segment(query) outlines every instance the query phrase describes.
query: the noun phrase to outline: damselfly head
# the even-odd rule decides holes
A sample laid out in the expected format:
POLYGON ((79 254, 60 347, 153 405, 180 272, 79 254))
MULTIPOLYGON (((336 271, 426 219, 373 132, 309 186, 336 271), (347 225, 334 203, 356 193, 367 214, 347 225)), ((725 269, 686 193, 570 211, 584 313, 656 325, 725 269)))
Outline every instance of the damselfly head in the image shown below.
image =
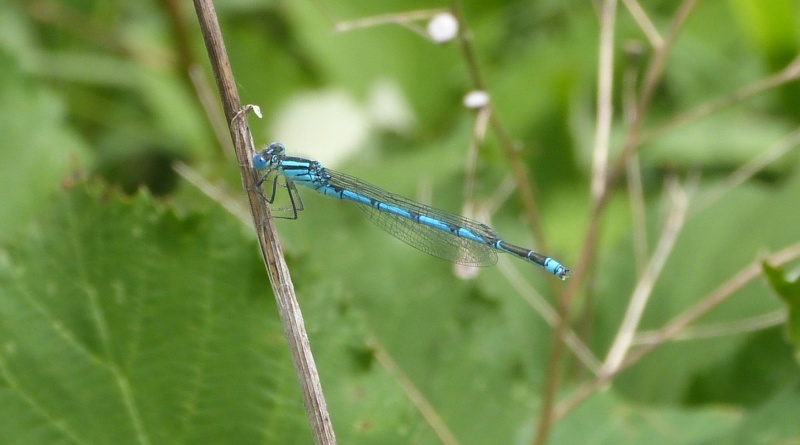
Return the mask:
POLYGON ((286 150, 284 145, 278 142, 273 142, 266 148, 262 150, 254 156, 252 160, 254 168, 260 171, 265 170, 279 161, 281 157, 285 156, 285 152, 286 150))

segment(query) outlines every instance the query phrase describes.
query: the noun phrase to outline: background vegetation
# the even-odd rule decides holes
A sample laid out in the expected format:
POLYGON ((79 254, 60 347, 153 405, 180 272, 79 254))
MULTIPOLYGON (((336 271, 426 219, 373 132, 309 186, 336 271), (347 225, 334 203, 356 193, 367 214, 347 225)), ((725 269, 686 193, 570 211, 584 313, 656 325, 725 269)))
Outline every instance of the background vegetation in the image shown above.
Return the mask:
MULTIPOLYGON (((260 105, 266 118, 250 122, 259 144, 281 139, 291 150, 389 189, 455 212, 473 208, 511 242, 543 250, 579 272, 570 282, 556 282, 534 267, 508 258, 468 279, 451 265, 415 251, 372 226, 354 207, 302 191, 306 209, 297 221, 278 222, 340 443, 354 444, 625 443, 800 443, 800 374, 797 367, 797 328, 784 326, 796 291, 776 271, 774 283, 786 300, 777 297, 759 271, 764 258, 796 277, 800 246, 800 180, 797 147, 800 142, 800 5, 792 0, 622 1, 610 22, 600 1, 467 1, 462 5, 472 45, 466 52, 457 42, 435 45, 424 36, 425 19, 408 26, 370 22, 342 33, 334 30, 357 20, 453 6, 425 1, 311 1, 230 0, 215 2, 243 101, 260 105), (518 151, 492 125, 482 137, 482 114, 461 105, 478 71, 485 80, 496 118, 518 151), (557 301, 569 306, 571 342, 560 359, 553 352, 557 301), (598 190, 610 173, 597 165, 620 166, 625 178, 598 190), (602 60, 613 84, 597 87, 602 60), (614 106, 608 126, 597 116, 603 105, 614 106), (466 56, 475 57, 477 71, 470 71, 466 56)), ((298 387, 240 191, 240 180, 191 3, 171 1, 9 0, 0 9, 0 443, 311 443, 298 387)))

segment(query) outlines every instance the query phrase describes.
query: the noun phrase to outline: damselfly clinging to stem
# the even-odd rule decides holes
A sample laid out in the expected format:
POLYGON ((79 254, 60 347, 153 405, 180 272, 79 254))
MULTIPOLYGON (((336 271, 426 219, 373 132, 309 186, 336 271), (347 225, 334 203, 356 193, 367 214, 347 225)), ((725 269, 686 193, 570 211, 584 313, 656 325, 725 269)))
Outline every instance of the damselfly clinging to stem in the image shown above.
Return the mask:
POLYGON ((539 266, 564 281, 572 272, 555 260, 532 250, 511 244, 502 239, 494 230, 482 223, 428 206, 384 190, 351 176, 325 168, 317 161, 286 155, 285 147, 280 143, 274 142, 253 157, 253 165, 262 175, 257 184, 271 183, 272 189, 265 197, 270 204, 274 201, 279 177, 283 177, 291 200, 293 219, 297 218, 297 212, 303 209, 295 184, 307 187, 327 196, 356 203, 358 207, 371 221, 390 234, 425 253, 456 263, 472 266, 486 266, 496 264, 498 251, 505 252, 539 266))

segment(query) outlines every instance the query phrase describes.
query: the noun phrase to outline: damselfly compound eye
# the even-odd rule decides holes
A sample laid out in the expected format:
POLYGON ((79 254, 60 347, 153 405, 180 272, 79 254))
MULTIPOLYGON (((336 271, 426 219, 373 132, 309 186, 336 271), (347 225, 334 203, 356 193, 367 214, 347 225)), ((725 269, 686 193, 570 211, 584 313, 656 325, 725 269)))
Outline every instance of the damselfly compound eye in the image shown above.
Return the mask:
POLYGON ((252 160, 254 168, 259 171, 267 169, 268 165, 268 162, 266 158, 260 153, 259 153, 255 155, 254 156, 252 160))

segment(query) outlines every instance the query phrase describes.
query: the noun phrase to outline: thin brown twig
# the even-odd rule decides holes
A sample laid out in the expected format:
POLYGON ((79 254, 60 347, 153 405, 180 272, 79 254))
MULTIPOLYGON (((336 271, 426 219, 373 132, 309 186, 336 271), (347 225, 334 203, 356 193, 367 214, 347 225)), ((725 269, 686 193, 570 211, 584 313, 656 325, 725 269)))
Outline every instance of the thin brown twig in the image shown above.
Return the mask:
MULTIPOLYGON (((472 137, 470 141, 466 156, 464 190, 463 194, 464 198, 464 202, 462 208, 462 214, 470 218, 478 218, 476 220, 490 222, 489 217, 492 213, 487 206, 479 206, 475 198, 474 194, 476 174, 478 163, 478 154, 485 137, 491 112, 487 107, 482 107, 476 111, 474 119, 472 137)), ((478 272, 477 268, 461 265, 454 265, 456 275, 464 279, 475 277, 478 272)), ((489 204, 495 204, 498 202, 493 200, 489 204)), ((502 190, 502 182, 499 189, 502 190)))
POLYGON ((551 427, 558 419, 553 410, 559 383, 558 374, 564 349, 563 340, 568 331, 569 315, 581 285, 587 280, 596 250, 604 214, 613 187, 619 180, 629 160, 639 147, 639 137, 645 112, 649 106, 661 77, 669 51, 683 25, 696 4, 697 0, 684 0, 678 9, 671 23, 669 32, 662 45, 657 48, 646 69, 643 84, 623 146, 621 153, 607 175, 605 185, 593 203, 588 227, 584 237, 583 246, 573 276, 559 300, 559 321, 554 334, 553 346, 548 365, 545 396, 543 400, 535 444, 542 445, 546 442, 551 427))
POLYGON ((189 76, 192 86, 205 114, 207 119, 225 158, 229 159, 234 151, 232 143, 228 135, 228 129, 221 109, 213 92, 213 88, 210 84, 204 71, 196 63, 189 66, 189 76))
MULTIPOLYGON (((627 164, 626 172, 627 178, 627 186, 632 219, 632 230, 633 248, 637 275, 643 273, 642 267, 647 261, 649 249, 647 238, 647 219, 643 184, 638 155, 633 155, 627 164)), ((638 61, 640 53, 640 45, 626 45, 626 60, 621 88, 622 100, 622 118, 625 125, 629 125, 633 121, 636 99, 636 87, 638 79, 638 61)))
MULTIPOLYGON (((537 205, 533 183, 529 180, 527 172, 516 145, 502 122, 492 108, 490 108, 489 124, 498 139, 510 166, 528 222, 535 238, 541 250, 547 252, 551 251, 547 242, 537 205)), ((481 91, 488 91, 479 66, 471 41, 471 34, 467 27, 462 5, 460 0, 452 0, 452 12, 459 24, 458 40, 470 74, 474 88, 481 91)), ((560 318, 556 330, 561 332, 554 344, 554 352, 549 363, 548 374, 551 378, 556 378, 563 344, 562 340, 568 332, 565 325, 566 319, 560 318)), ((543 403, 544 412, 541 419, 550 419, 550 414, 548 410, 552 408, 555 396, 548 385, 545 390, 545 399, 550 401, 543 403)), ((534 443, 544 443, 549 430, 548 426, 544 426, 546 431, 542 431, 541 423, 534 443)), ((553 280, 548 280, 554 294, 558 293, 553 280)))
MULTIPOLYGON (((597 380, 582 387, 554 411, 553 423, 559 420, 598 390, 606 386, 620 373, 640 360, 647 354, 665 342, 678 337, 685 330, 687 325, 712 309, 745 284, 760 275, 760 262, 756 262, 721 286, 708 297, 656 333, 648 335, 648 342, 626 358, 614 372, 602 376, 597 380)), ((639 138, 637 145, 695 119, 701 118, 723 108, 747 99, 755 95, 797 79, 800 74, 800 56, 779 73, 740 90, 731 96, 705 104, 675 119, 656 130, 639 138)), ((771 260, 779 265, 800 257, 800 245, 794 245, 774 255, 771 260)), ((599 221, 594 218, 600 216, 600 206, 595 206, 589 229, 586 238, 587 242, 594 239, 599 229, 599 221)), ((575 278, 579 277, 583 269, 584 261, 579 261, 575 278)), ((585 249, 581 258, 592 258, 592 249, 585 249)), ((637 106, 637 116, 641 116, 641 109, 637 106)), ((614 175, 609 180, 611 184, 616 180, 614 175)), ((689 9, 682 8, 685 17, 689 9)), ((632 155, 635 150, 628 150, 632 155)))
MULTIPOLYGON (((690 324, 716 307, 729 298, 736 292, 761 275, 762 259, 754 261, 747 266, 682 314, 675 318, 656 333, 650 337, 651 341, 633 352, 611 373, 601 375, 598 379, 583 386, 574 393, 560 406, 554 412, 554 422, 559 420, 587 399, 598 390, 608 385, 616 376, 636 363, 660 345, 674 338, 690 324)), ((796 243, 768 257, 766 261, 773 265, 780 266, 800 257, 800 243, 796 243)))
POLYGON ((622 0, 624 4, 650 43, 651 47, 656 48, 663 46, 663 39, 655 26, 640 5, 637 0, 622 0))
POLYGON ((334 28, 336 32, 346 32, 358 29, 390 24, 407 25, 414 22, 429 19, 439 13, 448 12, 444 9, 430 9, 428 10, 420 10, 401 13, 396 13, 367 17, 360 18, 356 20, 346 21, 340 21, 334 24, 334 28))
MULTIPOLYGON (((612 69, 613 58, 602 57, 605 55, 613 55, 613 25, 616 12, 616 0, 603 1, 600 17, 601 34, 599 51, 601 55, 598 70, 598 108, 603 115, 598 117, 597 124, 605 126, 605 130, 597 129, 595 149, 601 153, 594 156, 593 175, 603 175, 592 179, 592 196, 595 202, 592 220, 599 220, 601 207, 605 201, 610 185, 607 181, 607 147, 612 115, 610 101, 612 84, 608 71, 612 69), (602 160, 602 167, 596 164, 602 160)), ((569 324, 572 302, 580 284, 588 270, 589 260, 593 255, 593 250, 584 249, 583 256, 576 266, 575 274, 565 290, 558 298, 558 322, 555 328, 550 355, 546 372, 544 395, 538 418, 538 426, 533 441, 533 445, 544 445, 548 440, 553 424, 553 413, 560 384, 561 361, 565 350, 565 341, 570 331, 569 324)), ((586 236, 591 238, 593 242, 585 245, 592 245, 596 238, 597 225, 591 224, 586 236)))
POLYGON ((650 102, 652 93, 659 79, 667 53, 666 49, 670 47, 696 0, 685 0, 672 23, 670 32, 661 51, 657 51, 650 62, 642 95, 647 97, 640 97, 633 115, 633 119, 624 144, 624 149, 617 161, 615 168, 611 169, 604 192, 593 205, 588 227, 584 236, 583 247, 576 265, 573 276, 564 294, 562 305, 568 313, 574 299, 590 270, 590 266, 595 255, 605 208, 610 196, 610 191, 619 179, 627 161, 634 152, 638 144, 638 135, 644 113, 650 102))
POLYGON ((204 111, 206 119, 214 133, 224 156, 230 158, 233 148, 230 140, 227 135, 227 131, 219 104, 216 100, 213 89, 204 73, 198 64, 191 42, 192 30, 184 19, 183 10, 186 6, 182 0, 160 0, 170 21, 170 29, 176 50, 176 60, 178 72, 181 73, 184 83, 194 89, 196 98, 204 111))
MULTIPOLYGON (((702 325, 685 328, 668 340, 672 342, 685 341, 689 341, 735 335, 751 332, 759 331, 780 325, 786 322, 787 318, 787 312, 785 307, 768 313, 758 315, 737 320, 702 325)), ((641 331, 635 336, 634 345, 639 346, 643 346, 655 343, 661 340, 659 331, 641 331)))
POLYGON ((383 347, 377 339, 373 337, 367 340, 368 346, 372 348, 375 354, 376 359, 398 382, 403 390, 414 405, 439 438, 444 445, 458 445, 459 442, 435 409, 420 390, 402 370, 387 351, 383 347))
POLYGON ((183 162, 178 161, 173 164, 173 169, 184 179, 194 186, 202 193, 212 199, 247 226, 252 227, 251 217, 240 202, 227 195, 223 190, 212 184, 205 178, 183 162))
POLYGON ((783 85, 800 79, 800 54, 783 69, 770 76, 742 88, 731 94, 718 99, 712 100, 674 118, 662 125, 642 135, 639 143, 644 143, 663 135, 689 123, 696 121, 723 109, 744 101, 762 93, 783 85))
MULTIPOLYGON (((497 137, 510 166, 514 177, 526 218, 531 228, 540 250, 546 252, 550 251, 544 232, 533 188, 533 183, 530 181, 519 151, 504 125, 492 108, 488 105, 490 114, 489 119, 489 124, 497 137)), ((471 42, 471 35, 466 25, 465 17, 460 0, 452 0, 452 12, 459 24, 458 41, 468 69, 474 89, 482 91, 488 91, 471 42)))
MULTIPOLYGON (((467 162, 465 166, 465 177, 464 192, 465 204, 471 205, 475 200, 474 196, 475 180, 478 164, 478 159, 479 149, 484 141, 491 111, 486 108, 482 108, 476 111, 473 127, 473 131, 467 154, 467 162)), ((465 214, 469 216, 475 211, 465 214)))
POLYGON ((680 32, 698 0, 684 0, 678 9, 670 25, 669 33, 661 46, 657 48, 645 72, 643 83, 635 111, 634 120, 626 136, 622 152, 618 158, 607 179, 608 189, 619 180, 629 158, 641 145, 641 130, 644 119, 644 115, 654 96, 656 88, 661 79, 668 55, 680 32))
POLYGON ((247 109, 242 107, 212 0, 194 0, 194 4, 223 105, 225 116, 228 121, 236 155, 240 166, 244 189, 247 195, 262 254, 276 300, 281 320, 296 370, 300 381, 306 413, 310 423, 315 444, 335 445, 336 440, 314 360, 288 268, 285 261, 271 214, 257 190, 256 181, 250 159, 251 154, 255 152, 254 145, 247 121, 247 109))
POLYGON ((602 5, 600 22, 601 24, 599 50, 597 108, 595 140, 593 154, 591 191, 594 198, 603 193, 607 172, 611 129, 613 117, 613 102, 612 104, 614 61, 614 28, 617 5, 616 0, 606 0, 602 5))
MULTIPOLYGON (((550 327, 555 327, 558 323, 558 313, 535 289, 531 287, 508 258, 503 257, 498 260, 498 266, 501 272, 516 291, 550 327)), ((565 337, 565 342, 572 352, 578 359, 592 374, 596 375, 600 373, 601 363, 589 348, 576 333, 570 330, 565 337)))
POLYGON ((730 174, 721 184, 714 188, 697 204, 693 208, 690 216, 696 216, 727 193, 759 172, 800 145, 800 128, 797 128, 778 141, 769 148, 752 159, 730 174))
POLYGON ((620 364, 630 349, 643 314, 657 280, 673 248, 685 220, 688 207, 688 198, 685 190, 680 190, 676 182, 667 185, 667 194, 670 198, 672 206, 660 239, 646 268, 639 280, 630 299, 628 307, 621 323, 617 335, 610 348, 603 366, 602 374, 612 373, 620 364))

